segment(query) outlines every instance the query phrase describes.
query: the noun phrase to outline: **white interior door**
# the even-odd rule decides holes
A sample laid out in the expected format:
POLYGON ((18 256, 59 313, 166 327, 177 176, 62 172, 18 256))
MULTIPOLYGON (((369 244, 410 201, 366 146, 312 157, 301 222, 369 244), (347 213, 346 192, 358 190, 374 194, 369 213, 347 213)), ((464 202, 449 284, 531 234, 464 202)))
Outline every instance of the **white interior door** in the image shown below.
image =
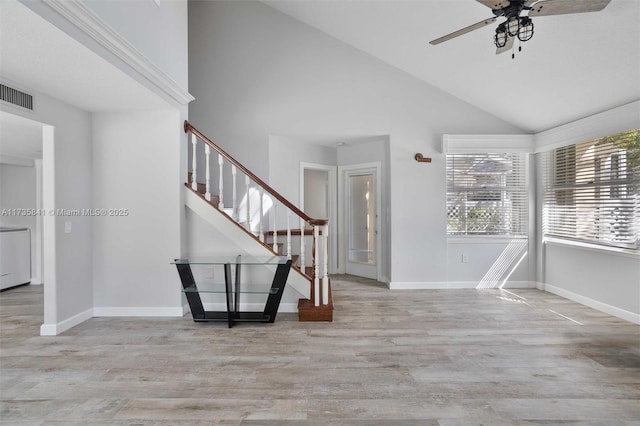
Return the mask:
POLYGON ((358 168, 352 165, 353 168, 345 169, 343 177, 344 199, 344 218, 343 247, 345 247, 345 273, 374 279, 378 279, 378 274, 380 239, 379 225, 380 197, 379 167, 358 168))

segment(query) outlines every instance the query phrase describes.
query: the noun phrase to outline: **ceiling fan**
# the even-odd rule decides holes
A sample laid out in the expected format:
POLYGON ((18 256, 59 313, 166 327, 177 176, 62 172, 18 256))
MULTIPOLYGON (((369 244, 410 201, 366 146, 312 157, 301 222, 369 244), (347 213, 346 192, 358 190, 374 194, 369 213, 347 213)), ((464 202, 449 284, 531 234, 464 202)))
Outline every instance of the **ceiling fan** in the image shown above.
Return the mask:
POLYGON ((495 16, 484 20, 451 33, 431 41, 430 44, 436 45, 496 22, 499 17, 507 18, 497 26, 494 38, 494 43, 497 49, 496 55, 512 49, 515 39, 525 43, 533 37, 534 27, 531 17, 602 11, 612 0, 475 0, 491 9, 495 16))

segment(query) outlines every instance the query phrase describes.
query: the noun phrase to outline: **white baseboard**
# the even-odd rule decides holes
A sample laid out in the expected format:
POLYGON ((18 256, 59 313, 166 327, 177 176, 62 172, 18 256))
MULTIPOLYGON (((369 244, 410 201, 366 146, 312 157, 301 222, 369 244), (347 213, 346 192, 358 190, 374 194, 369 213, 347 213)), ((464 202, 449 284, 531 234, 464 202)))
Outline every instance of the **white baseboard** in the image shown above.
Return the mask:
MULTIPOLYGON (((264 303, 240 303, 239 309, 242 311, 255 312, 259 312, 263 311, 265 306, 264 303)), ((297 313, 298 311, 296 303, 281 303, 278 308, 278 312, 283 313, 297 313)), ((218 311, 226 311, 226 303, 203 303, 205 310, 218 311)))
POLYGON ((576 302, 590 307, 597 310, 633 323, 640 324, 640 314, 637 314, 590 298, 549 284, 542 284, 543 290, 557 295, 576 302))
MULTIPOLYGON (((85 321, 94 317, 181 317, 190 312, 188 304, 178 307, 98 307, 87 310, 72 317, 55 324, 42 324, 40 328, 40 336, 56 336, 85 321)), ((261 312, 264 308, 264 303, 240 303, 240 309, 244 311, 254 311, 261 312)), ((284 313, 298 313, 297 304, 293 303, 281 303, 278 311, 284 313)), ((204 304, 205 310, 213 310, 226 311, 226 304, 222 303, 208 303, 204 304)))
MULTIPOLYGON (((476 281, 454 281, 432 282, 396 282, 398 281, 388 283, 388 288, 392 290, 414 290, 427 289, 431 290, 448 289, 478 289, 480 284, 476 281)), ((536 288, 536 283, 529 281, 512 281, 505 284, 502 288, 536 288)), ((487 289, 497 288, 499 287, 483 287, 487 289)))
POLYGON ((60 334, 85 321, 93 317, 93 309, 89 309, 71 317, 58 323, 52 324, 42 324, 40 330, 40 336, 54 336, 60 334))
POLYGON ((172 317, 182 317, 184 308, 181 306, 179 307, 93 307, 93 317, 172 317))
POLYGON ((443 282, 408 282, 390 281, 387 285, 390 290, 409 290, 432 289, 440 289, 455 288, 447 286, 449 283, 445 281, 443 282))
POLYGON ((42 285, 42 281, 40 277, 31 277, 30 284, 33 285, 42 285))

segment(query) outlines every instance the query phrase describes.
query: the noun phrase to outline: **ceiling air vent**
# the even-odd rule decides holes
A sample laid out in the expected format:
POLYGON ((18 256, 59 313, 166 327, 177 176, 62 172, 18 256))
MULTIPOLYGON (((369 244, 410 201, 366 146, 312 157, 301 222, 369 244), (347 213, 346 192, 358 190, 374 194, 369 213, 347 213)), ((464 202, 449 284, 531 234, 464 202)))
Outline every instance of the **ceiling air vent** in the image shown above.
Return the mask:
POLYGON ((0 83, 0 100, 29 110, 33 112, 33 96, 26 93, 5 85, 0 83))

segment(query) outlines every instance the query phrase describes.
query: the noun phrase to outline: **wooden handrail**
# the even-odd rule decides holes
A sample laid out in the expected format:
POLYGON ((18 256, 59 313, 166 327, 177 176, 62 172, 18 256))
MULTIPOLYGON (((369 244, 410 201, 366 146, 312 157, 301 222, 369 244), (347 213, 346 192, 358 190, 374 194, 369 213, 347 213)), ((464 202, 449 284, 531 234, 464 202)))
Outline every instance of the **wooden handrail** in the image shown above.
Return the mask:
POLYGON ((223 150, 186 120, 184 122, 184 129, 185 133, 191 132, 234 165, 257 184, 263 188, 268 193, 288 208, 294 213, 303 219, 308 223, 312 225, 324 225, 328 223, 328 220, 324 219, 314 219, 304 213, 276 191, 223 150))

